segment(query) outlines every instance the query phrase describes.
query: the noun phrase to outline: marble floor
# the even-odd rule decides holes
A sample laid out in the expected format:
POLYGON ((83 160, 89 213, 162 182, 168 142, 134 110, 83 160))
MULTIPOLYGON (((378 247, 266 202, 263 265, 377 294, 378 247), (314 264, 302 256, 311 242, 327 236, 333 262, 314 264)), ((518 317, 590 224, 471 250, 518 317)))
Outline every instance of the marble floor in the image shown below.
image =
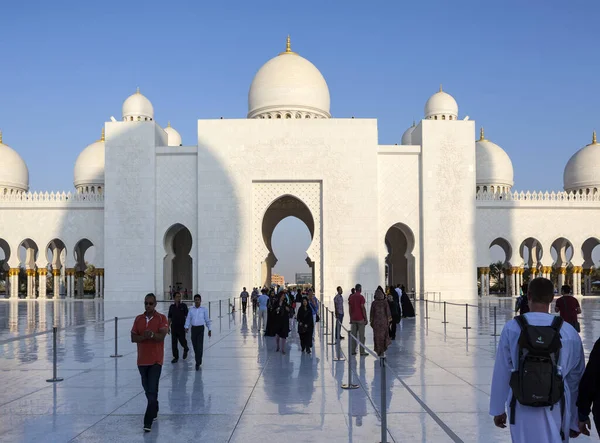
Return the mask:
MULTIPOLYGON (((508 431, 495 428, 487 412, 497 336, 493 336, 495 307, 497 333, 512 315, 513 300, 489 299, 480 301, 478 306, 446 305, 446 324, 443 304, 416 302, 417 318, 403 321, 388 353, 384 387, 379 361, 371 356, 350 359, 353 381, 360 388, 349 391, 340 387, 348 381, 349 362, 332 360, 340 351, 329 346, 330 336, 318 332, 312 357, 299 353, 297 334, 291 333, 286 356, 274 351, 274 339, 258 335, 256 317, 239 313, 218 315, 218 310, 212 307, 213 337, 206 340, 202 370, 194 371, 193 352, 188 359, 171 365, 171 344, 167 338, 165 363, 160 382, 160 416, 149 435, 141 431, 145 400, 136 366, 136 347, 129 342, 130 317, 144 310, 142 305, 113 305, 97 300, 0 301, 0 374, 3 382, 0 392, 0 442, 188 441, 261 443, 272 435, 280 441, 283 436, 301 442, 381 442, 381 398, 385 392, 388 442, 510 442, 508 431), (45 381, 52 376, 52 335, 43 333, 55 323, 63 328, 57 335, 58 376, 65 380, 56 384, 45 381), (115 325, 113 316, 121 316, 117 337, 120 358, 112 358, 115 342, 115 325), (470 329, 464 329, 467 317, 470 329)), ((582 335, 587 356, 600 332, 600 299, 583 299, 582 335)), ((342 352, 347 355, 347 340, 342 342, 342 352)), ((373 342, 367 327, 367 346, 373 342)))

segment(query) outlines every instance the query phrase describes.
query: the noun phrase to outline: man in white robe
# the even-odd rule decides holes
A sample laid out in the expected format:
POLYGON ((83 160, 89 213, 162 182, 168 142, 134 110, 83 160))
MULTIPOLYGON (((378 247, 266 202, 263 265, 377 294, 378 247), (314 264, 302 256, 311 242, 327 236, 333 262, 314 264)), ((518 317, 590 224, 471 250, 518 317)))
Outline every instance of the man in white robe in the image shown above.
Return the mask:
MULTIPOLYGON (((560 331, 562 347, 560 351, 558 368, 563 378, 565 386, 564 415, 561 419, 561 407, 560 402, 551 407, 536 407, 524 406, 516 402, 515 413, 515 424, 510 426, 512 441, 519 443, 557 443, 568 442, 570 437, 579 436, 578 418, 576 404, 579 382, 586 367, 581 339, 573 327, 567 323, 563 323, 560 331), (564 441, 561 436, 561 425, 564 436, 564 441)), ((490 413, 494 418, 496 427, 505 428, 507 423, 507 411, 510 415, 510 403, 512 392, 509 384, 512 372, 517 371, 519 360, 519 347, 518 342, 521 331, 517 321, 513 319, 505 324, 499 341, 493 374, 490 404, 490 413)), ((552 282, 543 278, 536 278, 529 284, 528 298, 531 311, 525 315, 527 322, 535 326, 550 326, 555 316, 547 313, 554 297, 552 282)))

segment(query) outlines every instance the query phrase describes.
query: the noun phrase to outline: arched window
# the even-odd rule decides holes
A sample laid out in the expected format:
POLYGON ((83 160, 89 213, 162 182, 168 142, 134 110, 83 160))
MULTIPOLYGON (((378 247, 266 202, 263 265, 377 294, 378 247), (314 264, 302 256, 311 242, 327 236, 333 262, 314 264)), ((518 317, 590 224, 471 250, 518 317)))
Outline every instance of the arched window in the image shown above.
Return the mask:
POLYGON ((130 121, 133 121, 133 116, 131 116, 130 119, 130 121))
POLYGON ((440 119, 445 120, 446 115, 445 117, 445 115, 440 116, 443 117, 440 119))
POLYGON ((434 119, 437 120, 437 116, 434 116, 434 119))
POLYGON ((302 117, 303 116, 299 113, 297 113, 295 117, 297 119, 301 119, 302 117))
POLYGON ((449 120, 453 120, 453 116, 449 116, 449 120))
POLYGON ((484 186, 483 189, 484 192, 487 192, 487 186, 484 186))
POLYGON ((270 114, 268 114, 268 119, 272 119, 272 115, 270 114))
POLYGON ((281 117, 281 114, 277 114, 276 117, 277 119, 281 119, 282 115, 281 117))

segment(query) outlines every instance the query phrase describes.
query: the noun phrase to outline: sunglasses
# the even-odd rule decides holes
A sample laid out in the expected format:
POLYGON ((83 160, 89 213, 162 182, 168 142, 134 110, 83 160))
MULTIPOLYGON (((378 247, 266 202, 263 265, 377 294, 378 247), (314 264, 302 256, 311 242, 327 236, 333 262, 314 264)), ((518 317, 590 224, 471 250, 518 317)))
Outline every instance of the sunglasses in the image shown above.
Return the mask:
POLYGON ((147 306, 153 306, 154 304, 154 302, 145 302, 143 303, 147 306))

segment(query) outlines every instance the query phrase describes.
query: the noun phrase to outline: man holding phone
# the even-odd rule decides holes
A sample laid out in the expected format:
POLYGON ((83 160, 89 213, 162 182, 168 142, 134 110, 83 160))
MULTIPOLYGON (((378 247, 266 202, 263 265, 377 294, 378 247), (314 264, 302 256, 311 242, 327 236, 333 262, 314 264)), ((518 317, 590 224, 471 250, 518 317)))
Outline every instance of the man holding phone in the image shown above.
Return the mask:
POLYGON ((144 431, 150 433, 153 421, 157 419, 159 407, 158 402, 158 395, 159 381, 164 360, 164 339, 168 331, 168 321, 166 316, 156 311, 156 298, 153 293, 149 293, 144 298, 145 312, 135 318, 131 333, 131 342, 137 343, 138 352, 137 363, 148 404, 144 417, 144 431))

